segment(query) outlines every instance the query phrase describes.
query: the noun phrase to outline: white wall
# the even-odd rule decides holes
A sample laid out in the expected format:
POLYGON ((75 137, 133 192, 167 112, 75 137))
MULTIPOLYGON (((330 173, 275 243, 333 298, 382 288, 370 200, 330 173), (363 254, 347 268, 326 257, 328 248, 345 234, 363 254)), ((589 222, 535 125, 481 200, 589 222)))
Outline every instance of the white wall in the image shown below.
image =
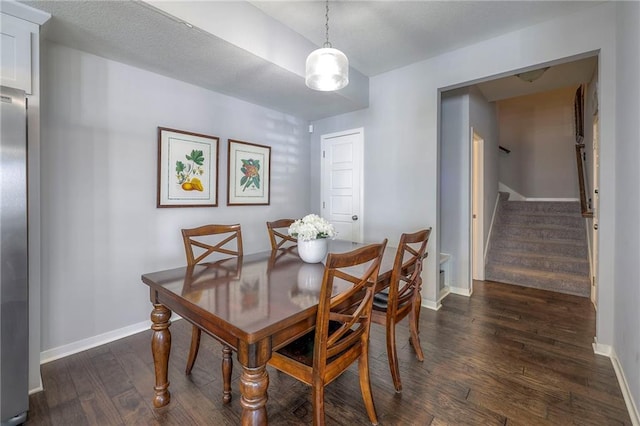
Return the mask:
MULTIPOLYGON (((615 248, 615 278, 613 287, 603 287, 604 282, 600 281, 600 296, 607 291, 614 293, 615 301, 615 311, 613 319, 615 332, 614 341, 614 348, 626 377, 629 388, 635 402, 636 410, 640 409, 640 326, 640 282, 638 278, 640 274, 640 188, 638 184, 640 179, 640 131, 638 125, 640 114, 640 49, 637 44, 640 39, 640 2, 626 2, 619 4, 617 26, 618 47, 616 82, 616 116, 617 144, 616 170, 617 178, 615 216, 615 228, 611 230, 617 237, 615 248)), ((601 140, 602 151, 606 149, 611 140, 603 136, 601 140)), ((605 109, 601 107, 601 115, 605 116, 605 109)), ((601 184, 602 196, 605 190, 601 184)))
POLYGON ((41 193, 42 197, 42 350, 46 351, 146 321, 151 311, 148 288, 139 280, 142 273, 183 265, 185 261, 180 229, 210 223, 242 223, 245 254, 270 248, 265 223, 268 218, 301 217, 309 208, 309 153, 307 123, 297 118, 138 69, 54 44, 43 45, 42 100, 41 193), (218 208, 156 208, 157 126, 163 126, 220 137, 218 208), (227 166, 227 137, 271 146, 271 206, 226 207, 227 166))
POLYGON ((500 156, 500 181, 527 198, 564 198, 579 199, 579 192, 575 151, 574 114, 574 98, 577 86, 572 86, 551 91, 498 101, 499 140, 501 145, 511 150, 509 154, 500 156))

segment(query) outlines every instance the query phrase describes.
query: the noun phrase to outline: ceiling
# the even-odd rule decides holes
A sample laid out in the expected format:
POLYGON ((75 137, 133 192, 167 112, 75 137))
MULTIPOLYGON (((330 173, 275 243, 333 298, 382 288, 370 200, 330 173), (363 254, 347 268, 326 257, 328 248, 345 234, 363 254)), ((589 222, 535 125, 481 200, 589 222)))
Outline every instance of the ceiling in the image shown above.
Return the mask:
MULTIPOLYGON (((58 1, 20 1, 26 5, 51 13, 52 19, 43 26, 43 36, 54 42, 154 72, 286 113, 313 120, 368 107, 368 79, 379 74, 439 55, 445 52, 564 15, 571 14, 600 3, 590 1, 331 1, 329 15, 329 38, 334 47, 343 51, 350 60, 350 85, 337 92, 315 92, 304 85, 304 62, 309 52, 325 43, 325 2, 319 1, 58 1)), ((512 76, 479 84, 480 90, 491 101, 589 81, 596 67, 596 57, 552 67, 535 83, 526 83, 512 76)))

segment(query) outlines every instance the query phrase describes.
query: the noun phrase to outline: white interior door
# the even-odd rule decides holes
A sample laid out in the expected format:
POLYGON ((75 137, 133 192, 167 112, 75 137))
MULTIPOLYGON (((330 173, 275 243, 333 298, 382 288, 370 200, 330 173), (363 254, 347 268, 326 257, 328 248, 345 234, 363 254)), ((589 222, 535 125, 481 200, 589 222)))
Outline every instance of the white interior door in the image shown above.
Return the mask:
POLYGON ((322 216, 332 223, 338 233, 337 238, 357 242, 362 242, 364 217, 362 209, 363 169, 363 145, 364 141, 363 128, 320 136, 322 153, 321 164, 321 202, 322 216))
POLYGON ((472 220, 472 278, 476 280, 484 280, 484 220, 483 216, 484 210, 484 184, 483 180, 484 174, 484 140, 471 128, 472 150, 472 220))

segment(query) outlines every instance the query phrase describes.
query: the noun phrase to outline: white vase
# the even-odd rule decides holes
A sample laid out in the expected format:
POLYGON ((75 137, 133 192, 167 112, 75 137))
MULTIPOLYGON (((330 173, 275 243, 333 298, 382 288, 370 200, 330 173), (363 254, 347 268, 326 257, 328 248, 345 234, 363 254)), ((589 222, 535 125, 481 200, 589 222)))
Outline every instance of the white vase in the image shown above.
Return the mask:
POLYGON ((323 238, 319 239, 305 241, 298 241, 298 252, 300 257, 304 262, 311 263, 316 263, 320 262, 324 259, 326 255, 328 250, 328 246, 327 239, 323 238))

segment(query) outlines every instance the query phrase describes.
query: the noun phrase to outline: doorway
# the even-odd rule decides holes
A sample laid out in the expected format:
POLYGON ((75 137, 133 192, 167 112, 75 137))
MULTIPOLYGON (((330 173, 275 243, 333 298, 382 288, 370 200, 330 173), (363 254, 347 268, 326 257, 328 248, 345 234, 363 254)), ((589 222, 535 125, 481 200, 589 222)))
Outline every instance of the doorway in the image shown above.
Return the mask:
POLYGON ((472 215, 471 219, 472 233, 472 279, 470 284, 472 290, 473 280, 484 280, 485 276, 484 265, 484 169, 484 139, 471 127, 472 161, 471 183, 472 193, 472 215))

